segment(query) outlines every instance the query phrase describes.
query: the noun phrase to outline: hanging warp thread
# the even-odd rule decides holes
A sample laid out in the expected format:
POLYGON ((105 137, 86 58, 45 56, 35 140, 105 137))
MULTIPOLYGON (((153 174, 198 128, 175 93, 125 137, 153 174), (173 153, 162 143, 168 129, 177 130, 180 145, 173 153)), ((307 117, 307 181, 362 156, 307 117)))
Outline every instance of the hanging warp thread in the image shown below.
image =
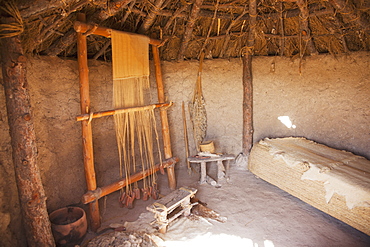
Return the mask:
MULTIPOLYGON (((156 181, 156 175, 154 171, 154 144, 153 135, 155 135, 159 154, 161 158, 159 146, 158 138, 153 106, 153 109, 128 112, 114 115, 115 126, 120 165, 120 174, 121 178, 125 177, 127 186, 121 192, 120 201, 122 205, 132 209, 133 201, 141 198, 141 191, 143 194, 143 200, 147 200, 150 196, 157 200, 158 192, 156 181), (151 175, 143 179, 143 188, 140 190, 136 181, 134 184, 129 184, 130 176, 140 171, 151 170, 151 175)), ((146 105, 145 96, 149 91, 149 38, 144 36, 129 34, 117 31, 112 31, 112 53, 113 75, 113 101, 115 109, 146 105)))

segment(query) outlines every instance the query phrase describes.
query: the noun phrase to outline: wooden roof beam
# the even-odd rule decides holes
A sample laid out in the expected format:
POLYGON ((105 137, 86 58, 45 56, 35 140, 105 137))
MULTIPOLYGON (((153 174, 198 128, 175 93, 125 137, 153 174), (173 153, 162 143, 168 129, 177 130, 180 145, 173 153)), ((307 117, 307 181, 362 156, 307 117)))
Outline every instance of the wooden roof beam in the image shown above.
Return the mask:
POLYGON ((165 1, 166 0, 156 0, 151 10, 147 15, 144 21, 140 27, 138 32, 144 34, 150 28, 154 22, 159 12, 163 7, 162 6, 165 1))
POLYGON ((192 9, 190 13, 186 27, 183 38, 181 44, 178 54, 177 60, 183 60, 183 57, 187 49, 189 41, 190 41, 194 27, 199 15, 201 5, 203 2, 203 0, 195 0, 194 5, 193 3, 192 9))
POLYGON ((40 14, 44 12, 49 11, 53 9, 57 9, 65 7, 74 2, 76 1, 74 0, 66 0, 62 1, 58 0, 39 0, 37 1, 24 1, 18 5, 18 8, 20 12, 21 17, 24 18, 28 18, 32 16, 40 14))
MULTIPOLYGON (((322 8, 322 6, 317 4, 313 4, 308 6, 309 12, 309 16, 319 16, 331 14, 334 14, 333 9, 322 8)), ((280 11, 275 13, 271 13, 259 15, 256 20, 269 19, 279 19, 281 15, 280 11)), ((297 9, 292 10, 282 12, 284 18, 291 18, 299 16, 301 10, 297 9)), ((235 19, 235 15, 223 12, 218 12, 216 16, 217 19, 222 19, 231 20, 235 19)), ((212 18, 215 12, 207 10, 201 9, 198 14, 198 17, 212 18)), ((157 15, 170 17, 174 15, 175 11, 166 9, 163 9, 157 13, 157 15)), ((143 17, 147 17, 147 13, 137 8, 133 8, 131 11, 136 14, 138 14, 143 17)), ((185 13, 181 13, 176 16, 179 18, 188 18, 188 15, 185 13)), ((249 20, 249 16, 247 15, 240 18, 241 21, 245 20, 249 20)))
POLYGON ((349 1, 341 0, 328 0, 331 4, 338 12, 342 14, 344 18, 349 20, 349 22, 355 22, 363 28, 364 28, 366 32, 370 32, 370 23, 364 15, 353 6, 349 1))
POLYGON ((245 7, 243 11, 235 20, 231 20, 231 21, 228 27, 225 32, 226 38, 224 42, 223 47, 219 55, 220 58, 223 58, 229 43, 230 39, 230 33, 231 29, 235 24, 238 21, 247 13, 247 9, 245 7))
MULTIPOLYGON (((76 37, 77 37, 76 33, 72 28, 62 37, 53 43, 46 51, 46 55, 52 56, 56 56, 68 48, 68 47, 76 42, 76 37)), ((115 15, 129 4, 132 0, 116 0, 112 2, 110 2, 109 9, 110 9, 109 14, 105 10, 101 9, 101 10, 94 13, 90 18, 93 21, 99 23, 109 18, 110 17, 115 15)))

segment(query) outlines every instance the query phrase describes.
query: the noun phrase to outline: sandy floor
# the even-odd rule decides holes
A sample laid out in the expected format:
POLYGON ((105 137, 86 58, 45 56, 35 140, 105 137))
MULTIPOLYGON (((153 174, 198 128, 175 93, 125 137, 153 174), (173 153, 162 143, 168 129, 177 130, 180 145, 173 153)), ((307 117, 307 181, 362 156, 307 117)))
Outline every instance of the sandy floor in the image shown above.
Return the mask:
MULTIPOLYGON (((196 196, 200 201, 207 203, 207 206, 228 219, 225 223, 209 219, 199 218, 198 220, 182 218, 170 224, 166 235, 156 234, 162 240, 160 244, 164 246, 239 246, 254 247, 307 246, 370 246, 370 237, 301 201, 276 187, 256 177, 248 171, 232 166, 230 173, 230 179, 223 181, 221 188, 216 188, 208 184, 198 184, 199 174, 194 172, 189 176, 185 167, 177 168, 178 186, 190 186, 198 189, 196 196)), ((152 198, 147 201, 137 200, 134 209, 120 208, 118 204, 118 193, 113 193, 106 199, 104 208, 102 229, 106 228, 112 223, 122 223, 136 221, 140 214, 148 215, 145 207, 153 202, 152 198)), ((159 175, 159 186, 163 195, 170 193, 167 187, 167 179, 165 175, 159 175)), ((90 232, 84 242, 96 236, 90 232)), ((105 234, 113 230, 103 230, 105 234)), ((139 227, 137 223, 129 226, 139 227)), ((214 172, 211 167, 210 176, 214 172)))

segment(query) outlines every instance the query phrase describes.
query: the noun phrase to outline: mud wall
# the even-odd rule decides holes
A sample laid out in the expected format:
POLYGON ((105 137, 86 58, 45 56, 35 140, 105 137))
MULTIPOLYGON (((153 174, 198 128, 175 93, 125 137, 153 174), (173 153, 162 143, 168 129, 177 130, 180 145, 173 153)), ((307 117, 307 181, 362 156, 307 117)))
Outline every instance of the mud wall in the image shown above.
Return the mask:
MULTIPOLYGON (((355 53, 350 55, 337 57, 323 55, 311 57, 304 60, 275 57, 256 57, 253 62, 254 90, 254 141, 267 137, 302 136, 339 149, 345 149, 370 159, 370 100, 370 53, 355 53), (283 116, 290 119, 291 125, 286 126, 278 119, 283 116)), ((80 124, 74 120, 79 113, 79 90, 77 65, 76 61, 45 57, 28 59, 28 79, 36 131, 39 156, 38 160, 43 182, 48 199, 47 204, 50 212, 58 208, 79 202, 81 196, 86 190, 83 168, 81 130, 80 124)), ((230 60, 208 60, 204 62, 202 77, 203 91, 206 102, 208 128, 206 140, 214 140, 217 152, 238 154, 242 149, 242 63, 240 59, 230 60)), ((11 157, 11 150, 3 86, 0 90, 0 234, 0 246, 14 246, 23 242, 17 194, 11 157)), ((180 157, 180 165, 185 165, 185 154, 181 105, 184 100, 186 106, 192 98, 197 77, 198 61, 185 61, 180 63, 174 62, 163 62, 163 73, 166 95, 174 104, 169 110, 169 117, 174 155, 180 157)), ((118 158, 112 117, 93 120, 94 151, 98 185, 106 185, 118 179, 118 158)), ((112 98, 111 67, 109 63, 93 61, 89 61, 92 111, 111 109, 112 98)), ((188 108, 186 110, 191 155, 195 153, 188 108)), ((154 79, 152 77, 152 98, 157 99, 154 79)))

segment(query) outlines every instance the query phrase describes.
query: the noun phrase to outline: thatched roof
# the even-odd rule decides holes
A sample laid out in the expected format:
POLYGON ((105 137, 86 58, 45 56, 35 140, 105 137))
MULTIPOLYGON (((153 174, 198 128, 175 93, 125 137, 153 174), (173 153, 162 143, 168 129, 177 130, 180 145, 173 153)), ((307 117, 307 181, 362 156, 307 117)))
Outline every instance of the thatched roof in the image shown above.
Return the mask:
MULTIPOLYGON (((197 59, 201 51, 205 51, 207 58, 221 58, 240 57, 247 44, 247 35, 250 30, 250 0, 63 0, 19 0, 14 4, 15 8, 10 8, 9 0, 3 0, 1 6, 8 6, 8 11, 2 11, 2 16, 13 15, 18 12, 18 25, 14 32, 22 32, 22 41, 25 52, 35 54, 72 57, 76 56, 76 34, 73 28, 73 24, 76 19, 76 13, 81 12, 86 14, 87 22, 124 31, 145 34, 152 38, 167 40, 161 48, 161 59, 168 60, 197 59)), ((257 22, 254 32, 254 42, 253 53, 260 56, 271 55, 296 56, 300 57, 322 53, 328 53, 335 54, 370 50, 370 1, 366 0, 257 0, 257 22)), ((90 58, 110 59, 110 39, 94 35, 88 35, 88 54, 90 58)), ((3 30, 1 34, 7 33, 3 30)))

